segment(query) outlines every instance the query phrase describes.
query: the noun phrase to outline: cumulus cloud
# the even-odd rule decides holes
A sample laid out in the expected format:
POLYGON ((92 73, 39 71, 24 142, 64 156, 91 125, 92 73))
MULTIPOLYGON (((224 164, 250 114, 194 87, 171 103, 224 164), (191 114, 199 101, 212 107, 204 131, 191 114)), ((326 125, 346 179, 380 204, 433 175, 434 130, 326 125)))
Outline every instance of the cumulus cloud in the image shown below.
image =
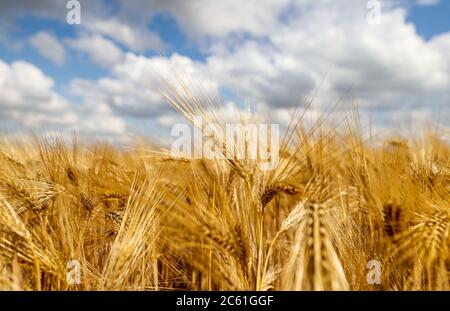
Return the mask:
POLYGON ((158 51, 162 51, 164 47, 164 43, 160 39, 158 35, 148 30, 144 22, 141 24, 136 24, 130 21, 121 21, 115 18, 111 18, 105 19, 94 16, 89 16, 84 26, 93 33, 98 33, 111 38, 127 47, 133 51, 142 52, 151 49, 158 51))
MULTIPOLYGON (((133 51, 139 52, 143 52, 147 50, 154 50, 161 52, 164 48, 164 44, 157 34, 148 29, 147 25, 149 21, 158 11, 153 10, 142 12, 138 7, 134 10, 122 10, 124 6, 123 2, 116 1, 110 2, 105 2, 101 0, 78 0, 81 4, 82 23, 78 27, 84 31, 92 35, 100 35, 105 36, 112 40, 125 46, 133 51), (116 15, 111 14, 111 8, 115 6, 121 7, 122 12, 116 15)), ((14 18, 27 15, 31 15, 58 20, 62 23, 66 23, 66 15, 68 12, 66 5, 67 1, 53 0, 22 0, 20 1, 0 1, 0 25, 3 27, 13 28, 14 18)))
POLYGON ((188 2, 184 1, 152 1, 148 2, 144 1, 140 1, 140 5, 151 9, 150 5, 164 11, 168 11, 173 14, 182 27, 191 37, 200 38, 207 36, 222 38, 234 33, 246 33, 257 36, 265 36, 275 30, 279 24, 280 17, 285 11, 289 9, 290 0, 280 0, 276 1, 268 0, 252 0, 242 1, 238 0, 218 1, 193 0, 188 2))
POLYGON ((64 64, 65 60, 65 49, 63 45, 59 41, 59 40, 49 33, 44 31, 41 31, 36 34, 29 40, 32 47, 36 49, 39 54, 45 58, 46 58, 55 64, 60 66, 64 64))
POLYGON ((0 60, 0 101, 2 108, 0 114, 3 120, 10 118, 19 122, 26 126, 39 126, 44 125, 48 121, 61 124, 75 124, 77 120, 75 115, 70 110, 69 103, 52 91, 53 84, 53 80, 42 73, 38 68, 31 64, 26 62, 20 61, 15 62, 10 65, 0 60))
POLYGON ((87 53, 93 62, 101 66, 109 68, 119 63, 124 59, 124 55, 121 49, 116 46, 113 42, 99 35, 94 35, 90 36, 82 36, 75 39, 67 39, 66 42, 72 48, 82 52, 87 53))
POLYGON ((153 57, 149 58, 131 53, 127 53, 124 61, 113 68, 113 76, 102 78, 94 82, 92 81, 76 79, 72 82, 71 87, 73 94, 94 100, 105 102, 117 112, 122 115, 127 115, 139 118, 150 117, 156 116, 167 111, 170 107, 162 97, 160 88, 179 84, 175 79, 186 80, 191 79, 191 85, 194 85, 206 94, 218 94, 218 85, 208 77, 207 69, 204 64, 196 62, 187 57, 182 56, 175 54, 168 58, 164 57, 153 57))
POLYGON ((28 128, 57 129, 62 132, 75 128, 82 134, 87 134, 95 136, 107 136, 120 137, 126 130, 126 126, 122 119, 113 114, 110 107, 104 103, 94 103, 86 101, 80 105, 72 103, 53 90, 54 81, 33 64, 22 61, 17 61, 10 64, 0 60, 0 118, 3 124, 18 124, 28 128))
MULTIPOLYGON (((418 36, 412 24, 406 22, 406 11, 401 8, 383 12, 380 25, 369 25, 366 20, 367 9, 357 1, 348 1, 344 11, 337 2, 324 1, 298 5, 298 13, 294 11, 286 25, 269 38, 272 43, 284 58, 290 58, 302 61, 306 66, 302 69, 292 65, 292 70, 306 71, 318 76, 329 68, 330 73, 327 79, 325 87, 321 92, 329 92, 335 96, 343 93, 353 82, 357 83, 352 90, 357 97, 378 100, 384 96, 390 97, 411 94, 411 92, 423 94, 445 90, 448 86, 449 76, 444 55, 418 36), (301 14, 307 10, 309 14, 301 14)), ((388 105, 390 102, 378 103, 388 105)))
POLYGON ((447 67, 442 69, 448 71, 446 72, 450 72, 450 52, 449 54, 450 48, 450 32, 433 37, 432 39, 429 43, 430 47, 434 49, 437 53, 439 53, 444 57, 445 57, 447 61, 445 65, 447 67))

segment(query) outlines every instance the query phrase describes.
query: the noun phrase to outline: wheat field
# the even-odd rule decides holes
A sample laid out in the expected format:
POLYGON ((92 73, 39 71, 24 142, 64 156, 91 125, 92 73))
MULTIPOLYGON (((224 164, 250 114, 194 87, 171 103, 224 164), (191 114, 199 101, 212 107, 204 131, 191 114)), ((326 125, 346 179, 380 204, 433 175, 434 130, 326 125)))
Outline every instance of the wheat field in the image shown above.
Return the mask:
MULTIPOLYGON (((449 226, 450 210, 450 147, 443 138, 443 130, 428 130, 421 135, 407 138, 394 137, 381 140, 366 136, 356 117, 343 117, 341 126, 330 126, 323 117, 309 127, 300 113, 295 115, 281 142, 280 159, 275 169, 262 171, 254 160, 225 158, 217 160, 174 158, 165 148, 138 141, 126 149, 104 143, 83 143, 74 137, 71 142, 59 138, 31 137, 20 139, 2 138, 0 144, 0 289, 7 290, 450 290, 449 226), (68 282, 68 261, 79 261, 81 275, 79 285, 68 282), (374 271, 371 262, 377 265, 374 271)), ((208 105, 169 95, 168 100, 188 119, 199 113, 209 120, 218 122, 219 116, 209 113, 208 105)))

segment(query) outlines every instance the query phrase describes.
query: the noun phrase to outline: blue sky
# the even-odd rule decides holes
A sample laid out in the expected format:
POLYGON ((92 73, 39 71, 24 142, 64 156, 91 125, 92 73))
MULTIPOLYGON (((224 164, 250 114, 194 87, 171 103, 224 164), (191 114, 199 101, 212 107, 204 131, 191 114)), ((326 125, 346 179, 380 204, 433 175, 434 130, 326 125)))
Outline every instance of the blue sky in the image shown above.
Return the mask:
POLYGON ((419 35, 428 40, 429 39, 436 35, 450 31, 450 1, 439 1, 436 5, 420 6, 413 6, 410 10, 408 16, 408 21, 411 21, 415 26, 419 35))
POLYGON ((0 5, 0 71, 6 77, 0 80, 0 118, 3 124, 29 128, 44 128, 64 132, 76 128, 90 136, 123 138, 132 133, 142 134, 167 132, 171 125, 179 119, 163 100, 154 85, 158 75, 173 77, 179 75, 193 77, 201 92, 219 92, 223 98, 223 114, 233 106, 242 109, 244 103, 255 111, 268 112, 279 122, 287 122, 290 108, 298 104, 298 98, 307 99, 326 76, 316 107, 311 112, 312 118, 342 94, 342 90, 357 82, 352 94, 361 104, 362 112, 367 106, 374 112, 379 127, 395 127, 402 123, 398 117, 407 113, 410 119, 424 121, 438 117, 445 123, 449 103, 450 1, 415 0, 381 1, 383 6, 380 25, 369 25, 366 16, 370 11, 363 0, 319 1, 303 0, 249 1, 242 5, 239 1, 141 1, 81 1, 81 25, 69 25, 65 19, 67 1, 46 0, 42 1, 21 0, 0 5))

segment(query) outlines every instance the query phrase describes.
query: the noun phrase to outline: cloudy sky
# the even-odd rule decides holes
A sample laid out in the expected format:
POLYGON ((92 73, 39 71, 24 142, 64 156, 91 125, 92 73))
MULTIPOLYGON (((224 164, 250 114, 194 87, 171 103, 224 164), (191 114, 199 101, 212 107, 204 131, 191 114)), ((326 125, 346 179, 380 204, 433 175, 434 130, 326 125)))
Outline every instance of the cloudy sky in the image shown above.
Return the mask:
POLYGON ((371 115, 376 128, 398 129, 411 126, 416 127, 429 121, 449 125, 450 86, 450 0, 381 0, 381 15, 377 16, 375 1, 357 0, 143 0, 128 1, 81 0, 81 24, 67 24, 67 0, 0 0, 0 130, 35 129, 64 133, 76 129, 81 136, 125 140, 135 135, 159 136, 169 134, 171 125, 177 121, 177 113, 161 98, 158 88, 162 79, 177 77, 187 78, 205 93, 220 94, 224 105, 223 113, 227 114, 233 107, 268 113, 278 122, 287 122, 292 107, 302 105, 318 90, 311 115, 324 111, 345 95, 343 109, 349 108, 354 99, 358 102, 363 118, 371 115))

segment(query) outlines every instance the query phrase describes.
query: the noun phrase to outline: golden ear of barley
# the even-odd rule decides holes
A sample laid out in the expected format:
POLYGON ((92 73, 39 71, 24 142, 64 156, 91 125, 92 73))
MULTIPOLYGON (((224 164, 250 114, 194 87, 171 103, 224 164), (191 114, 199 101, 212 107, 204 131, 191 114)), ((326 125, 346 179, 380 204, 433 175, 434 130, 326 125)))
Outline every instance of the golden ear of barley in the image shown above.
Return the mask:
POLYGON ((396 204, 390 202, 383 205, 383 212, 384 230, 387 236, 394 239, 402 234, 405 229, 405 225, 403 217, 403 213, 400 205, 396 204))
POLYGON ((8 179, 5 183, 5 184, 10 191, 9 191, 12 196, 16 199, 21 206, 20 212, 21 211, 27 209, 35 211, 39 211, 43 208, 37 203, 37 201, 33 196, 33 195, 26 190, 20 183, 18 183, 13 179, 8 179))
POLYGON ((248 180, 250 176, 250 174, 245 168, 243 164, 237 160, 231 159, 226 159, 226 161, 230 166, 239 176, 245 180, 248 180))
POLYGON ((234 228, 234 234, 239 255, 239 262, 246 278, 248 278, 248 253, 247 244, 243 241, 246 241, 246 236, 245 238, 242 228, 241 224, 237 224, 234 228))
POLYGON ((19 168, 23 170, 27 169, 26 168, 25 165, 13 158, 13 157, 2 151, 0 151, 0 156, 6 160, 14 166, 19 168))
POLYGON ((449 214, 446 212, 438 212, 434 214, 425 218, 425 225, 427 228, 423 243, 424 248, 429 251, 423 253, 424 257, 426 257, 421 260, 426 260, 426 262, 432 263, 436 261, 434 260, 446 259, 449 257, 448 250, 448 246, 447 242, 449 234, 449 214))
POLYGON ((1 222, 0 229, 0 249, 5 250, 4 254, 12 258, 15 257, 28 265, 32 266, 37 264, 41 266, 42 269, 57 276, 61 271, 60 262, 57 253, 51 251, 47 244, 43 242, 40 236, 34 232, 29 230, 24 222, 17 214, 9 203, 0 195, 0 218, 1 222))
POLYGON ((274 288, 274 283, 276 280, 280 271, 281 270, 274 266, 269 266, 264 275, 263 282, 261 290, 264 291, 268 291, 274 288))
POLYGON ((103 194, 101 198, 101 199, 106 206, 109 207, 109 204, 108 204, 110 200, 117 200, 118 204, 119 202, 119 207, 121 208, 125 207, 128 196, 127 194, 113 191, 108 191, 104 193, 103 194))
POLYGON ((400 148, 408 148, 408 144, 404 140, 396 139, 389 139, 387 142, 387 144, 393 147, 400 148))
POLYGON ((93 201, 92 200, 86 193, 82 192, 81 194, 80 192, 80 201, 83 207, 89 212, 91 212, 94 208, 95 206, 93 201))
POLYGON ((107 213, 107 217, 112 220, 118 224, 120 224, 122 222, 123 218, 123 214, 119 212, 116 211, 112 211, 107 213))
POLYGON ((305 208, 304 208, 306 201, 301 201, 303 202, 299 202, 289 214, 283 221, 280 230, 280 232, 284 232, 289 230, 299 224, 305 215, 305 208))
POLYGON ((226 251, 231 255, 237 258, 239 258, 239 252, 234 243, 233 244, 234 238, 229 234, 225 234, 221 232, 214 228, 210 228, 209 226, 203 226, 202 229, 204 236, 215 243, 218 249, 222 249, 226 251))
POLYGON ((304 224, 304 232, 306 244, 304 248, 303 258, 305 258, 305 274, 306 278, 304 281, 311 283, 311 289, 316 290, 332 289, 337 290, 348 290, 349 286, 343 268, 336 251, 334 248, 331 237, 329 235, 329 225, 325 219, 325 209, 321 204, 314 202, 309 202, 306 206, 308 212, 304 224))
POLYGON ((393 256, 395 259, 395 265, 400 265, 412 267, 414 274, 408 276, 407 281, 405 286, 412 287, 419 289, 424 282, 430 286, 435 284, 436 278, 429 275, 431 273, 436 273, 442 264, 450 258, 448 241, 449 231, 449 217, 447 212, 438 211, 433 214, 422 214, 418 215, 413 224, 409 229, 400 236, 398 246, 394 251, 393 256))
POLYGON ((175 158, 169 155, 165 155, 167 156, 163 156, 158 159, 162 162, 182 162, 187 163, 192 162, 192 160, 187 158, 181 157, 177 157, 175 158))
POLYGON ((77 176, 75 170, 71 167, 67 167, 66 170, 66 174, 71 183, 75 186, 77 186, 79 185, 77 176))
POLYGON ((271 200, 279 193, 285 193, 289 195, 295 195, 300 193, 300 189, 299 188, 284 182, 276 182, 265 188, 263 192, 260 197, 260 200, 262 208, 264 209, 271 200))
POLYGON ((103 199, 124 199, 126 198, 126 194, 121 193, 112 191, 108 191, 103 194, 103 199))
POLYGON ((228 176, 228 180, 225 189, 226 193, 229 194, 231 193, 232 187, 236 174, 235 170, 231 169, 229 174, 228 176))

